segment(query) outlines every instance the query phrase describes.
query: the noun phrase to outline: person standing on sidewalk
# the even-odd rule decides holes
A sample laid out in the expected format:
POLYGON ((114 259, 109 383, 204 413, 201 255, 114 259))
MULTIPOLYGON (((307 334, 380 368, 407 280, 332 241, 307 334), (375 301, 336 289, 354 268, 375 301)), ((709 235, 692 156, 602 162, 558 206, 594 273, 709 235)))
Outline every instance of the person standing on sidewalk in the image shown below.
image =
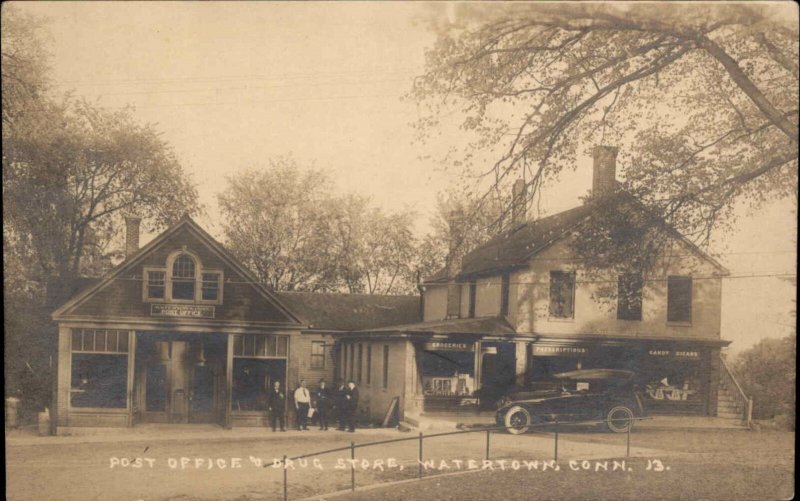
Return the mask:
POLYGON ((294 397, 295 404, 297 415, 298 430, 308 430, 307 423, 310 405, 311 403, 310 393, 306 386, 306 382, 304 379, 300 381, 300 386, 295 390, 294 397))
POLYGON ((279 421, 281 432, 285 432, 285 394, 281 386, 280 381, 275 381, 272 390, 270 390, 267 400, 269 413, 270 413, 270 422, 273 433, 276 431, 276 422, 279 421))
POLYGON ((335 395, 336 416, 339 424, 337 430, 340 431, 345 431, 345 426, 347 418, 347 386, 344 380, 340 380, 335 395))
POLYGON ((326 383, 322 378, 319 383, 319 387, 315 393, 315 406, 317 410, 319 427, 319 430, 327 431, 328 427, 327 418, 328 420, 328 413, 330 406, 331 397, 329 388, 327 388, 326 383))
POLYGON ((355 432, 355 419, 359 397, 359 391, 354 381, 348 381, 348 386, 346 392, 346 411, 348 430, 350 432, 355 432))

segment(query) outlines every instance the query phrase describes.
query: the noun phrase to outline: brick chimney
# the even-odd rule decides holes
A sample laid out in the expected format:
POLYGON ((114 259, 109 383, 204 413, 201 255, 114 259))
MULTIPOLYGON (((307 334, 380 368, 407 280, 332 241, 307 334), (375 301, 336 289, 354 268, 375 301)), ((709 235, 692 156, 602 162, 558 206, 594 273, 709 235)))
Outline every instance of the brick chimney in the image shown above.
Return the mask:
POLYGON ((596 146, 593 150, 593 175, 592 196, 597 197, 609 194, 614 191, 616 180, 616 157, 618 152, 618 148, 610 146, 596 146))
POLYGON ((446 269, 448 281, 447 290, 447 304, 446 315, 448 319, 453 318, 458 318, 460 313, 461 285, 455 282, 455 278, 461 270, 462 263, 463 241, 463 227, 461 219, 464 217, 456 211, 451 211, 448 218, 449 236, 449 243, 448 254, 446 258, 446 269))
POLYGON ((125 223, 126 227, 125 232, 125 258, 128 259, 139 250, 139 244, 140 226, 141 218, 137 216, 125 216, 125 223))
POLYGON ((523 179, 517 179, 514 184, 512 190, 512 213, 511 226, 516 227, 524 223, 527 219, 527 185, 523 179))

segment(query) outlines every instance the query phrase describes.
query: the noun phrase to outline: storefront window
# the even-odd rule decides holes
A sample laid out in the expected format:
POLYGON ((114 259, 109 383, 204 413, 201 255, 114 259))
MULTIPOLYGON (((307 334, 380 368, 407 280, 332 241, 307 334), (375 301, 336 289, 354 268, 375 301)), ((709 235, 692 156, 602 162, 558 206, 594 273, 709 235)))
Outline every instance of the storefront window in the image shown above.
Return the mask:
MULTIPOLYGON (((241 358, 236 358, 233 364, 232 410, 241 411, 266 410, 266 402, 267 392, 271 385, 271 377, 270 367, 273 361, 241 358)), ((282 377, 278 374, 278 380, 282 381, 282 377)))
POLYGON ((462 351, 431 351, 427 350, 422 352, 422 373, 423 393, 427 396, 454 397, 470 397, 475 388, 474 379, 474 352, 462 351))
POLYGON ((235 335, 234 342, 233 385, 231 394, 232 400, 232 411, 266 411, 266 398, 268 390, 276 380, 281 382, 285 392, 286 385, 285 378, 286 362, 285 358, 288 353, 288 341, 287 336, 266 334, 235 335))
POLYGON ((127 408, 128 346, 128 331, 85 329, 74 329, 72 333, 72 343, 71 391, 70 404, 74 407, 120 408, 127 408))
POLYGON ((258 358, 269 357, 286 357, 288 353, 288 343, 287 336, 279 335, 257 334, 250 334, 246 335, 237 335, 234 339, 234 357, 254 357, 258 358))

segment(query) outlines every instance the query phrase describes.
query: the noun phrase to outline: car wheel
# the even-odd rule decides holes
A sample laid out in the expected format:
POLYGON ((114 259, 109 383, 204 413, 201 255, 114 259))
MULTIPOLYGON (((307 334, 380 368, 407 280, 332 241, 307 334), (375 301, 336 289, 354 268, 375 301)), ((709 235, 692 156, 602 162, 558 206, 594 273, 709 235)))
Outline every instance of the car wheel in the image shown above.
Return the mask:
POLYGON ((522 434, 527 432, 530 428, 532 419, 528 410, 520 406, 513 406, 506 412, 504 422, 505 420, 505 426, 509 433, 514 434, 522 434))
POLYGON ((623 433, 628 432, 633 425, 633 413, 627 406, 616 406, 609 410, 606 417, 606 427, 611 431, 617 433, 623 433))

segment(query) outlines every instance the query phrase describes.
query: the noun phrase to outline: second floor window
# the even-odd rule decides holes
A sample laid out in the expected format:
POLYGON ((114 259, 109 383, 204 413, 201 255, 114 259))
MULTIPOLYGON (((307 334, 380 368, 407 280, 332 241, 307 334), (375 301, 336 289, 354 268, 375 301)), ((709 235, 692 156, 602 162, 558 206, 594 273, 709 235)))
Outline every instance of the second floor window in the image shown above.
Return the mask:
POLYGON ((217 301, 219 298, 219 289, 220 273, 202 273, 202 300, 207 301, 217 301))
POLYGON ((619 275, 618 279, 617 318, 623 320, 642 320, 642 300, 643 278, 641 274, 634 273, 619 275))
POLYGON ((500 312, 502 316, 508 316, 509 312, 510 283, 510 275, 505 273, 502 277, 501 290, 501 312, 500 312))
POLYGON ((183 254, 175 259, 172 269, 172 298, 179 300, 194 300, 195 294, 195 262, 189 255, 183 254))
POLYGON ((688 276, 669 276, 667 282, 668 289, 667 294, 667 321, 686 323, 691 322, 692 318, 692 277, 688 276))
POLYGON ((475 282, 471 282, 469 285, 469 305, 468 318, 475 318, 476 304, 477 286, 475 282))
POLYGON ((168 303, 173 301, 218 304, 222 304, 223 288, 223 270, 206 269, 198 258, 187 252, 178 251, 173 255, 174 259, 168 258, 165 267, 145 266, 143 270, 143 297, 145 301, 154 302, 164 302, 168 303))
POLYGON ((550 317, 557 318, 574 318, 575 277, 575 272, 555 271, 550 271, 550 292, 549 311, 550 317))
POLYGON ((147 271, 147 298, 162 299, 165 297, 166 273, 162 271, 147 271))

